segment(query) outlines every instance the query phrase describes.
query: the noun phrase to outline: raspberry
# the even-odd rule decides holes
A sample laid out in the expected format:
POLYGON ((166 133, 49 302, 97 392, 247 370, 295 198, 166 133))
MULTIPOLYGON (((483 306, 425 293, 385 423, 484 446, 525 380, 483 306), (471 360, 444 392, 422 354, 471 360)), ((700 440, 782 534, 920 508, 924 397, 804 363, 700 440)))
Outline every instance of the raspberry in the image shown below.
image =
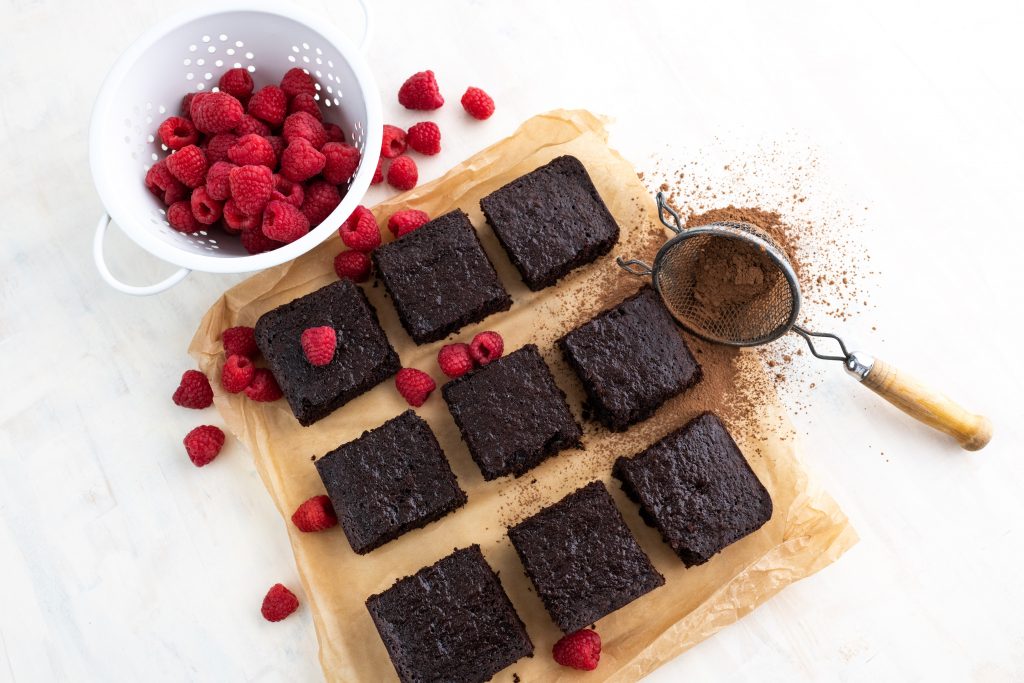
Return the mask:
POLYGON ((395 375, 395 382, 398 392, 411 406, 416 407, 422 406, 436 386, 435 382, 428 374, 413 368, 403 368, 395 375))
POLYGON ((409 147, 418 153, 430 156, 438 154, 441 150, 441 136, 439 128, 436 123, 427 121, 415 124, 409 128, 406 138, 409 147))
POLYGON ((354 174, 358 167, 360 159, 360 154, 358 149, 342 142, 326 142, 320 150, 326 158, 325 165, 322 172, 323 178, 328 182, 335 185, 345 184, 354 174))
POLYGON ((329 326, 321 326, 304 329, 300 337, 300 343, 306 358, 312 365, 319 367, 328 365, 334 357, 337 340, 337 334, 334 328, 329 326))
POLYGON ((190 200, 190 206, 192 214, 198 222, 204 225, 211 225, 217 222, 221 217, 223 209, 223 203, 212 199, 204 187, 199 187, 192 194, 190 200))
POLYGON ((274 174, 274 190, 272 194, 272 200, 284 201, 296 207, 301 207, 304 197, 304 191, 301 184, 291 181, 278 174, 274 174))
POLYGON ((328 142, 344 142, 346 138, 344 132, 338 125, 331 123, 325 123, 324 127, 328 137, 328 142))
POLYGON ((270 402, 278 400, 283 395, 278 384, 270 371, 265 368, 257 368, 252 381, 245 391, 246 396, 250 399, 259 402, 270 402))
POLYGON ((184 437, 183 442, 189 458, 196 467, 202 467, 214 460, 222 448, 225 442, 225 434, 220 428, 210 425, 202 425, 193 429, 184 437))
POLYGON ((418 179, 418 173, 416 165, 413 159, 407 156, 400 156, 392 161, 387 172, 387 180, 390 185, 401 191, 406 191, 411 189, 416 186, 418 179))
POLYGON ((189 188, 196 188, 204 183, 208 166, 206 157, 203 151, 196 145, 188 145, 169 156, 166 160, 167 168, 173 176, 189 188))
POLYGON ((207 174, 205 189, 208 196, 217 201, 227 201, 230 197, 229 174, 232 169, 237 167, 233 164, 226 161, 217 161, 212 164, 207 174))
POLYGON ((249 114, 275 128, 280 126, 285 119, 287 113, 288 99, 284 92, 276 86, 271 85, 262 88, 254 93, 248 103, 247 109, 249 114))
POLYGON ((267 621, 276 622, 283 620, 295 611, 299 605, 297 597, 287 588, 278 582, 270 588, 263 601, 260 612, 267 621))
POLYGON ((357 206, 353 213, 339 228, 339 234, 344 244, 352 250, 368 253, 381 244, 380 231, 373 214, 363 206, 357 206))
POLYGON ((287 71, 282 78, 280 85, 281 90, 290 98, 303 94, 316 95, 316 84, 312 77, 301 68, 295 67, 287 71))
POLYGON ((371 270, 372 264, 368 255, 357 251, 352 250, 339 253, 334 260, 334 269, 340 280, 348 278, 357 283, 366 281, 369 277, 371 270))
POLYGON ((261 165, 247 165, 231 169, 229 173, 229 184, 232 198, 239 210, 250 216, 254 216, 262 212, 270 198, 273 191, 273 174, 268 167, 261 165))
POLYGON ((281 156, 280 174, 290 180, 300 182, 308 179, 318 174, 324 167, 326 163, 326 156, 304 138, 294 138, 288 144, 281 156))
POLYGON ((175 404, 186 408, 201 409, 211 406, 213 399, 213 392, 208 379, 203 373, 197 370, 188 370, 182 375, 179 385, 173 394, 172 399, 175 404))
POLYGON ((234 355, 240 355, 252 359, 258 357, 259 351, 255 341, 254 330, 252 327, 242 326, 235 326, 224 330, 221 334, 221 338, 224 348, 225 354, 229 356, 234 355))
POLYGON ((309 222, 299 209, 292 204, 284 201, 273 200, 268 203, 263 215, 262 231, 265 236, 273 240, 284 243, 294 242, 309 232, 309 222))
MULTIPOLYGON (((265 236, 258 227, 258 221, 255 229, 247 229, 241 232, 240 239, 244 248, 251 254, 258 254, 278 248, 282 243, 273 240, 265 236)), ((257 377, 259 377, 259 369, 257 369, 257 377)))
POLYGON ((469 87, 461 98, 461 103, 464 109, 474 118, 481 120, 487 119, 494 113, 495 107, 493 99, 487 93, 480 89, 475 87, 469 87))
POLYGON ((186 200, 182 200, 174 203, 168 207, 166 214, 167 221, 172 228, 183 233, 194 233, 202 228, 201 224, 197 221, 192 212, 190 202, 186 200))
POLYGON ((470 353, 475 363, 480 366, 484 366, 501 357, 504 349, 503 340, 500 334, 494 331, 485 331, 475 335, 470 344, 470 353))
POLYGON ((461 376, 473 369, 474 365, 473 360, 470 354, 470 348, 468 344, 462 343, 454 343, 443 346, 438 353, 437 360, 440 368, 444 374, 451 378, 456 378, 461 376))
POLYGON ((227 358, 222 369, 221 380, 222 387, 230 393, 239 393, 248 387, 253 380, 255 368, 250 359, 242 355, 232 355, 227 358))
POLYGON ((389 219, 387 224, 388 228, 396 238, 404 235, 427 223, 430 219, 429 215, 424 211, 413 209, 406 209, 394 213, 389 219))
POLYGON ((282 129, 282 135, 286 142, 290 143, 300 138, 307 139, 315 149, 319 150, 327 140, 326 131, 321 123, 315 117, 303 111, 288 115, 282 129))
POLYGON ((159 127, 157 132, 161 143, 171 150, 178 150, 186 146, 196 144, 199 139, 199 134, 195 127, 190 120, 175 115, 165 120, 159 127))
POLYGON ((560 665, 586 671, 591 671, 597 668, 599 662, 601 650, 601 640, 599 634, 589 629, 583 629, 564 636, 552 648, 553 659, 560 665))
POLYGON ((397 157, 405 152, 407 145, 405 131, 398 127, 385 124, 383 127, 383 132, 381 154, 382 158, 392 159, 397 157))
POLYGON ((255 214, 249 214, 241 210, 234 199, 228 199, 223 206, 223 214, 224 221, 229 228, 235 231, 252 232, 258 232, 257 228, 262 224, 262 212, 255 214))
POLYGON ((308 219, 311 227, 315 227, 321 223, 331 214, 341 201, 341 197, 337 187, 323 181, 313 181, 304 187, 304 197, 301 211, 308 219))
POLYGON ((271 129, 267 124, 251 115, 245 114, 238 126, 234 129, 233 133, 239 136, 243 136, 249 134, 255 134, 265 137, 271 135, 271 129))
POLYGON ((145 176, 145 186, 168 206, 184 199, 187 195, 187 188, 171 174, 166 165, 166 160, 160 160, 150 167, 145 176))
POLYGON ((338 520, 329 497, 325 495, 318 495, 307 500, 298 507, 291 517, 294 525, 302 532, 316 532, 325 530, 337 525, 338 520))
POLYGON ((212 134, 229 132, 239 125, 245 112, 239 100, 226 93, 216 92, 194 100, 192 104, 192 119, 197 129, 202 132, 212 134))
POLYGON ((189 104, 188 117, 194 122, 199 102, 208 97, 210 93, 198 92, 189 99, 189 104))
POLYGON ((208 163, 213 164, 219 161, 229 161, 228 153, 229 149, 237 143, 238 136, 232 133, 223 133, 211 137, 208 142, 206 148, 206 152, 208 163))
POLYGON ((189 92, 183 97, 180 108, 182 116, 191 120, 191 106, 194 99, 199 93, 193 92, 189 92))
POLYGON ((312 94, 306 93, 300 93, 292 98, 289 104, 288 113, 290 114, 301 111, 310 114, 319 121, 323 122, 323 115, 316 100, 312 94))
POLYGON ((383 166, 383 158, 379 158, 376 167, 374 174, 371 181, 371 185, 376 185, 382 183, 384 179, 383 166))
POLYGON ((423 110, 434 110, 443 106, 444 100, 439 91, 433 71, 428 70, 421 72, 415 73, 404 82, 399 91, 398 98, 400 104, 408 109, 423 110))
POLYGON ((276 158, 279 160, 286 146, 286 142, 284 141, 283 137, 275 135, 269 135, 264 138, 270 143, 274 151, 276 158))
POLYGON ((273 169, 277 164, 277 159, 271 143, 261 136, 256 134, 248 134, 240 137, 228 151, 229 160, 237 165, 263 165, 273 169))
POLYGON ((218 86, 220 90, 240 100, 244 100, 252 95, 254 86, 253 79, 246 69, 238 67, 226 71, 220 78, 218 82, 218 86))

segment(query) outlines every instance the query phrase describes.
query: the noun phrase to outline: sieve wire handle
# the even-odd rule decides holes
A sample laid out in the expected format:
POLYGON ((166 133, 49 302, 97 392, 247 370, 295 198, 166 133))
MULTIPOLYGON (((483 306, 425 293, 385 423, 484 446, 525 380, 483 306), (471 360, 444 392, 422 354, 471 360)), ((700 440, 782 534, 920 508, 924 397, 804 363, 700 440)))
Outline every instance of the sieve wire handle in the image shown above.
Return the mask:
POLYGON ((104 252, 104 238, 111 221, 110 215, 104 212, 101 216, 97 226, 93 242, 93 255, 96 268, 103 279, 113 288, 124 293, 139 296, 147 296, 167 290, 182 281, 192 270, 186 268, 181 268, 166 279, 152 285, 140 286, 130 285, 119 280, 113 275, 106 264, 104 252))

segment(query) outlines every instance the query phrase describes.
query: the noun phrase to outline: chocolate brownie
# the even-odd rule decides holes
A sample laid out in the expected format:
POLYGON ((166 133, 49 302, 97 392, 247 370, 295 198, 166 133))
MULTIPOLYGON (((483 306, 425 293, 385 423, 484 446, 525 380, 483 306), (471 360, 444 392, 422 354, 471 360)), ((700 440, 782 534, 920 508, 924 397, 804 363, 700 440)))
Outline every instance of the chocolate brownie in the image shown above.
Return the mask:
POLYGON ((522 658, 533 654, 533 645, 521 620, 495 574, 482 555, 478 544, 458 550, 431 566, 421 569, 414 575, 399 580, 390 588, 367 599, 366 605, 402 683, 446 682, 457 683, 475 683, 490 680, 493 675, 522 658))
POLYGON ((683 339, 674 320, 651 287, 645 286, 639 292, 565 335, 558 343, 568 363, 580 378, 588 398, 588 405, 595 418, 613 431, 622 431, 630 426, 649 417, 667 400, 681 393, 701 380, 702 371, 683 339))
POLYGON ((465 504, 467 497, 459 485, 430 427, 410 409, 320 458, 316 466, 351 547, 357 554, 364 554, 413 529, 421 528, 465 504))
POLYGON ((479 467, 486 481, 510 474, 519 476, 554 454, 569 447, 580 447, 581 429, 567 406, 565 396, 555 383, 550 371, 534 345, 530 344, 475 371, 447 383, 441 391, 473 459, 479 467))
POLYGON ((496 312, 508 310, 513 303, 484 251, 477 235, 466 214, 459 209, 436 218, 393 242, 378 247, 372 255, 377 274, 393 301, 403 326, 418 345, 439 340, 468 324, 477 322, 496 312))
POLYGON ((688 567, 705 563, 723 548, 755 531, 770 519, 773 509, 770 495, 758 479, 721 421, 712 413, 704 413, 632 458, 620 457, 615 463, 613 472, 630 498, 641 505, 641 515, 649 525, 658 529, 664 539, 688 567))
POLYGON ((300 425, 308 426, 395 374, 401 367, 399 359, 379 323, 374 309, 358 286, 346 279, 329 285, 265 313, 256 323, 255 335, 258 346, 300 425), (315 367, 307 360, 301 347, 300 336, 306 328, 331 325, 337 332, 337 348, 333 360, 326 366, 315 367))
POLYGON ((581 488, 508 530, 508 534, 530 578, 552 619, 563 632, 570 633, 585 627, 664 584, 665 579, 653 566, 624 521, 603 483, 595 481, 581 488))
POLYGON ((585 167, 576 157, 561 156, 502 187, 481 200, 480 204, 487 220, 530 290, 538 291, 551 285, 574 269, 589 263, 610 251, 619 238, 619 228, 596 189, 585 167))

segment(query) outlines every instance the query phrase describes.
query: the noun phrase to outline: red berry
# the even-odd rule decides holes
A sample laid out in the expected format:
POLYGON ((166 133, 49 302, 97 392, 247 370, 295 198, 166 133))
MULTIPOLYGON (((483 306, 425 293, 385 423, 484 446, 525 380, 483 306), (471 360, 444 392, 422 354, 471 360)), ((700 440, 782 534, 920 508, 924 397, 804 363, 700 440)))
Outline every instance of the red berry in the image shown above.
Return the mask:
POLYGON ((319 121, 323 122, 323 115, 315 98, 312 94, 306 93, 300 93, 292 98, 289 104, 288 114, 291 114, 300 111, 306 112, 311 115, 319 121))
POLYGON ((437 358, 439 366, 443 373, 451 378, 456 378, 461 376, 473 369, 474 364, 469 345, 464 343, 454 343, 443 346, 438 353, 437 358))
POLYGON ((255 134, 264 137, 270 136, 271 128, 265 123, 249 114, 246 114, 233 132, 235 135, 242 136, 250 134, 255 134))
POLYGON ((368 253, 381 244, 380 231, 373 214, 363 206, 357 206, 353 213, 339 228, 339 234, 344 244, 353 250, 368 253))
MULTIPOLYGON (((264 368, 257 368, 252 381, 245 391, 246 396, 250 399, 259 402, 270 402, 278 400, 283 395, 276 380, 268 369, 264 368)), ((243 232, 243 241, 245 235, 243 232)))
POLYGON ((172 397, 173 403, 186 408, 201 409, 212 405, 213 399, 213 392, 208 379, 203 373, 197 370, 187 370, 182 376, 179 384, 172 397))
POLYGON ((426 155, 437 155, 441 150, 441 136, 439 128, 436 123, 427 121, 415 124, 409 128, 406 138, 409 147, 419 153, 426 155))
POLYGON ((281 125, 287 115, 288 100, 287 96, 279 87, 271 85, 262 88, 254 93, 249 100, 247 110, 249 114, 275 128, 281 125))
POLYGON ((286 587, 279 583, 271 587, 264 599, 261 608, 261 613, 267 621, 276 622, 283 620, 295 611, 299 605, 297 597, 286 587))
POLYGON ((189 188, 195 188, 205 183, 206 174, 208 167, 206 155, 197 145, 188 145, 167 157, 166 162, 167 168, 175 178, 189 188))
POLYGON ((238 126, 245 112, 240 101, 236 98, 224 92, 207 93, 193 100, 191 109, 193 122, 198 130, 208 134, 227 133, 238 126))
POLYGON ((462 106, 471 116, 479 120, 483 120, 487 119, 494 113, 495 109, 494 101, 487 93, 480 89, 475 87, 469 87, 461 98, 462 106))
POLYGON ((212 199, 219 201, 227 201, 231 196, 229 181, 229 174, 232 169, 237 167, 233 164, 226 161, 218 161, 212 164, 207 174, 205 187, 207 195, 212 199))
POLYGON ((252 359, 257 357, 259 352, 254 335, 254 328, 246 326, 235 326, 224 330, 221 334, 221 338, 226 356, 237 355, 241 355, 252 359))
POLYGON ((411 406, 416 407, 422 406, 436 386, 434 380, 426 373, 413 368, 403 368, 395 375, 395 382, 398 392, 411 406))
POLYGON ((423 110, 434 110, 440 108, 445 101, 441 95, 433 72, 428 70, 421 72, 415 73, 404 82, 399 91, 398 96, 399 103, 408 109, 423 110))
POLYGON ((228 199, 223 206, 223 218, 225 223, 232 231, 257 232, 262 223, 262 212, 254 214, 249 214, 241 210, 234 199, 228 199))
POLYGON ((345 142, 346 138, 343 130, 337 125, 333 123, 325 123, 324 127, 328 137, 328 142, 345 142))
POLYGON ((295 67, 288 70, 284 75, 281 81, 280 86, 281 90, 290 98, 304 93, 311 95, 316 95, 316 85, 314 79, 301 68, 295 67))
POLYGON ((210 197, 205 187, 199 187, 192 194, 190 200, 190 207, 193 215, 198 222, 204 225, 211 225, 217 222, 221 217, 223 209, 223 203, 210 197))
POLYGON ((327 326, 306 328, 300 335, 300 342, 304 355, 311 365, 321 367, 329 364, 334 356, 337 340, 337 333, 333 327, 327 326))
POLYGON ((301 207, 304 199, 304 191, 301 184, 289 180, 280 175, 274 175, 274 190, 272 194, 272 200, 284 201, 291 204, 296 207, 301 207))
POLYGON ((326 157, 305 138, 294 138, 288 144, 281 156, 280 174, 290 180, 300 182, 311 178, 324 169, 326 162, 326 157))
POLYGON ((218 82, 218 86, 220 90, 240 100, 244 100, 252 95, 254 86, 253 80, 248 71, 244 68, 237 67, 228 70, 221 76, 218 82))
POLYGON ((311 228, 318 226, 331 214, 341 201, 341 196, 337 187, 324 181, 317 180, 311 182, 304 187, 304 199, 300 209, 309 221, 311 228))
POLYGON ((325 530, 337 525, 338 520, 329 497, 325 495, 318 495, 307 500, 298 507, 291 517, 294 525, 302 532, 317 532, 325 530))
POLYGON ((201 93, 193 92, 188 92, 183 98, 181 104, 181 116, 191 119, 191 105, 196 96, 201 93))
POLYGON ((385 124, 383 127, 383 132, 381 154, 382 158, 392 159, 397 157, 405 152, 407 145, 405 131, 398 127, 385 124))
POLYGON ((185 437, 183 441, 187 454, 194 465, 198 467, 204 466, 216 458, 225 442, 225 434, 220 428, 210 425, 201 425, 190 431, 185 437))
POLYGON ((371 271, 372 265, 370 258, 367 254, 357 251, 352 250, 339 253, 334 260, 334 267, 339 279, 343 279, 348 278, 358 283, 366 281, 369 277, 371 271))
POLYGON ((219 161, 229 161, 228 151, 238 141, 238 136, 233 133, 224 133, 210 137, 205 148, 208 163, 213 164, 219 161))
POLYGON ((328 183, 336 185, 347 183, 354 174, 358 167, 360 159, 360 154, 357 148, 341 142, 326 142, 320 150, 326 159, 322 173, 323 177, 328 183))
POLYGON ((277 159, 272 144, 262 136, 252 133, 240 137, 228 151, 228 157, 232 163, 242 166, 247 165, 264 165, 272 169, 277 166, 277 159))
POLYGON ((480 366, 484 366, 496 360, 502 356, 504 348, 503 339, 500 334, 494 331, 486 331, 476 334, 470 343, 470 353, 475 363, 480 366))
MULTIPOLYGON (((257 254, 272 250, 282 246, 282 243, 271 239, 265 236, 259 228, 257 223, 256 229, 247 229, 241 232, 240 239, 243 246, 250 254, 257 254)), ((257 369, 257 377, 259 377, 259 369, 257 369)))
POLYGON ((158 136, 163 145, 172 150, 178 150, 186 146, 196 144, 199 139, 199 133, 191 121, 185 118, 175 116, 171 116, 158 127, 158 136))
POLYGON ((390 185, 401 191, 406 191, 415 187, 418 180, 418 171, 415 163, 411 157, 407 156, 400 156, 392 161, 387 172, 387 180, 390 185))
POLYGON ((553 646, 552 652, 554 660, 560 665, 586 671, 591 671, 597 668, 601 652, 601 640, 599 634, 589 629, 583 629, 564 636, 553 646))
POLYGON ((145 177, 145 186, 168 206, 186 198, 188 189, 167 169, 166 160, 160 160, 150 167, 145 177))
POLYGON ((284 243, 291 243, 309 233, 309 222, 305 215, 296 207, 292 204, 284 201, 272 200, 267 205, 263 214, 262 231, 267 238, 284 243))
POLYGON ((407 209, 396 212, 388 220, 388 228, 396 238, 404 235, 414 230, 428 222, 430 218, 428 214, 421 210, 411 209, 407 209))
POLYGON ((270 143, 275 153, 276 158, 280 159, 287 144, 281 135, 269 135, 265 137, 269 144, 270 143))
POLYGON ((181 200, 169 206, 166 213, 166 218, 171 228, 183 233, 193 233, 203 228, 202 225, 198 222, 193 214, 190 202, 185 200, 181 200))
POLYGON ((255 373, 255 368, 250 359, 242 355, 231 355, 226 360, 221 372, 221 386, 230 393, 238 393, 246 389, 252 381, 255 373))
POLYGON ((262 165, 246 165, 231 169, 229 173, 229 183, 232 199, 237 206, 239 210, 250 216, 255 216, 261 213, 271 197, 274 185, 273 180, 273 174, 270 168, 262 165))
POLYGON ((379 158, 376 167, 374 174, 371 181, 371 185, 376 185, 382 183, 384 179, 383 166, 383 158, 379 158))
POLYGON ((318 151, 327 141, 327 134, 322 124, 313 116, 303 111, 300 111, 287 116, 283 125, 282 134, 286 142, 291 143, 300 138, 307 140, 318 151))

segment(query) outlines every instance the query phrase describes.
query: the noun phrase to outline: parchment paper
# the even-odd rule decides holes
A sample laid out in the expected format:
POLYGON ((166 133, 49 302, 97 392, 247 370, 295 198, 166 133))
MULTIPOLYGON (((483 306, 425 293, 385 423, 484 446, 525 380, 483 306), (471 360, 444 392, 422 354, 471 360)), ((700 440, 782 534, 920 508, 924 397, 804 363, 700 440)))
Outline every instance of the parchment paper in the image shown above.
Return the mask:
MULTIPOLYGON (((337 236, 295 261, 261 272, 226 292, 205 315, 189 349, 214 386, 216 405, 228 427, 250 450, 260 475, 285 521, 305 594, 301 599, 313 613, 325 678, 334 681, 385 681, 398 679, 364 605, 364 599, 460 547, 479 542, 527 626, 537 652, 500 673, 495 680, 554 681, 575 679, 580 673, 556 665, 549 648, 560 636, 529 584, 504 529, 592 479, 606 481, 633 532, 667 580, 667 584, 597 623, 604 645, 600 668, 584 676, 590 681, 634 681, 755 608, 785 586, 825 567, 856 542, 856 534, 832 498, 809 482, 797 458, 790 424, 772 391, 766 396, 753 432, 735 434, 754 470, 771 493, 775 513, 768 524, 698 568, 686 569, 654 530, 644 525, 636 508, 609 476, 613 458, 638 451, 706 407, 714 408, 720 396, 684 396, 663 407, 654 418, 624 434, 613 435, 585 421, 584 451, 566 451, 521 478, 484 482, 466 449, 438 391, 417 412, 432 426, 470 502, 463 509, 363 556, 354 555, 339 528, 312 534, 299 533, 288 519, 300 502, 324 491, 311 460, 402 412, 407 407, 389 380, 309 428, 300 427, 283 400, 263 405, 220 390, 218 373, 224 357, 219 332, 235 324, 253 325, 261 313, 335 280, 331 260, 343 247, 337 236)), ((381 226, 399 208, 421 208, 434 217, 459 206, 470 216, 515 303, 512 309, 459 332, 458 339, 467 341, 481 329, 499 329, 509 351, 531 341, 539 345, 578 417, 583 391, 552 345, 554 339, 595 313, 622 298, 641 284, 613 266, 614 255, 650 257, 665 236, 655 220, 653 202, 629 163, 608 147, 601 120, 584 111, 557 111, 530 119, 513 135, 465 161, 443 177, 374 208, 381 226), (557 156, 569 153, 581 158, 624 233, 610 256, 540 293, 528 292, 484 221, 478 205, 480 197, 557 156)), ((417 347, 404 332, 381 286, 365 288, 404 364, 431 372, 440 387, 444 379, 434 362, 440 343, 417 347)), ((709 381, 727 372, 713 354, 696 349, 709 381)))

